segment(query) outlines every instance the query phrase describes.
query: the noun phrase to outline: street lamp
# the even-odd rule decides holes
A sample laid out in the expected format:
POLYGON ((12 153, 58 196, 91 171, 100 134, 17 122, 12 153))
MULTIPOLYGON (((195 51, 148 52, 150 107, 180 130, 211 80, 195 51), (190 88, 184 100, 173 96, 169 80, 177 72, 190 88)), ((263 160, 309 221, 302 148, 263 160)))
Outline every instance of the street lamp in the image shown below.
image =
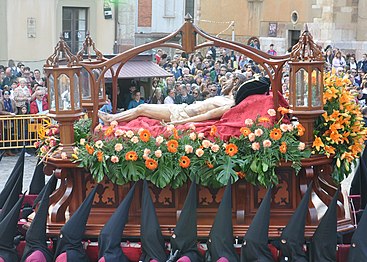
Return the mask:
POLYGON ((83 43, 83 47, 77 52, 77 57, 80 62, 82 66, 81 73, 81 79, 82 107, 87 110, 89 116, 91 118, 93 110, 93 106, 97 101, 96 97, 98 97, 98 109, 106 102, 106 98, 104 78, 99 81, 99 85, 97 88, 97 80, 101 75, 101 69, 97 68, 89 69, 88 65, 95 65, 106 61, 102 54, 95 46, 94 42, 88 32, 86 38, 83 43), (97 91, 98 95, 95 95, 97 91))
POLYGON ((300 37, 299 41, 292 49, 290 56, 290 88, 289 107, 293 110, 293 114, 297 117, 299 121, 306 129, 305 134, 300 140, 310 147, 314 140, 313 132, 315 120, 324 112, 323 107, 323 75, 324 61, 321 50, 313 41, 313 38, 306 25, 305 30, 300 37))
POLYGON ((56 45, 54 53, 47 59, 44 67, 48 89, 49 101, 50 105, 49 110, 49 116, 55 119, 59 123, 60 135, 60 143, 64 145, 64 152, 67 146, 74 143, 74 134, 73 125, 75 121, 83 115, 81 104, 80 83, 80 73, 81 67, 79 64, 79 59, 71 53, 70 49, 62 37, 60 37, 60 41, 56 45))

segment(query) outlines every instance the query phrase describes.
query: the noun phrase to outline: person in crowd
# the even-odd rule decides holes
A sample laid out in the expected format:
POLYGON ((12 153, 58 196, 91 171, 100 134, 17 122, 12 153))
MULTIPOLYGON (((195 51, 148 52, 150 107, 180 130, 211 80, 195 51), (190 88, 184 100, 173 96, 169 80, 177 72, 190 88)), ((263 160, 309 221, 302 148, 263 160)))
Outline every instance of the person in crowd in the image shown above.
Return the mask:
POLYGON ((131 84, 129 88, 129 92, 124 93, 122 97, 122 105, 125 110, 127 110, 129 105, 130 101, 133 100, 133 92, 137 90, 135 85, 133 84, 131 84))
POLYGON ((41 73, 39 69, 35 69, 34 72, 34 78, 33 82, 41 86, 44 86, 45 84, 45 80, 41 75, 41 73))
POLYGON ((11 86, 14 81, 15 81, 15 77, 12 74, 10 66, 9 68, 8 66, 5 70, 5 75, 2 81, 2 87, 6 86, 4 85, 11 86))
POLYGON ((325 63, 330 67, 332 66, 332 62, 334 57, 332 50, 332 48, 330 47, 326 49, 325 52, 325 63))
POLYGON ((366 53, 362 55, 362 59, 359 61, 358 62, 358 69, 360 69, 365 75, 367 72, 367 53, 366 53))
POLYGON ((22 106, 28 106, 31 99, 31 94, 29 89, 27 85, 26 84, 26 80, 24 79, 20 79, 19 84, 19 85, 14 91, 14 99, 16 103, 16 106, 18 109, 19 112, 22 106))
POLYGON ((357 71, 358 66, 356 62, 355 57, 354 55, 351 55, 348 60, 347 63, 347 65, 350 70, 354 70, 357 71))
POLYGON ((44 90, 39 90, 35 92, 36 96, 36 97, 35 101, 31 102, 30 107, 30 113, 33 114, 43 114, 47 113, 49 108, 48 105, 47 101, 43 99, 45 95, 45 94, 44 90))
POLYGON ((13 59, 9 59, 8 62, 8 66, 11 70, 11 73, 14 78, 20 77, 22 76, 20 68, 16 66, 16 65, 13 59))
POLYGON ((154 104, 164 104, 164 100, 161 89, 160 88, 156 88, 154 92, 154 95, 153 95, 151 103, 154 104))
POLYGON ((195 101, 202 101, 203 99, 200 92, 199 87, 195 87, 194 89, 193 87, 192 94, 192 95, 195 101))
POLYGON ((191 104, 195 101, 193 96, 189 94, 185 84, 181 84, 181 90, 179 94, 175 98, 175 104, 191 104))
MULTIPOLYGON (((17 108, 14 100, 10 98, 10 91, 6 90, 4 90, 2 99, 0 99, 0 115, 16 116, 17 112, 17 108)), ((0 136, 6 140, 15 138, 14 137, 14 122, 11 120, 7 121, 3 121, 3 126, 0 130, 0 136), (3 134, 1 134, 2 132, 3 130, 3 134)), ((13 156, 16 154, 10 149, 5 151, 5 155, 8 156, 13 156)), ((6 147, 10 144, 6 143, 6 147)))
POLYGON ((344 68, 346 66, 346 62, 340 50, 338 50, 335 54, 335 56, 332 61, 332 67, 336 69, 337 68, 341 68, 339 67, 344 68))
POLYGON ((140 91, 136 90, 132 93, 133 98, 130 102, 128 106, 128 109, 132 109, 137 107, 137 106, 145 103, 145 102, 142 98, 141 100, 141 95, 140 91))
POLYGON ((175 90, 173 89, 168 89, 168 94, 164 100, 164 104, 174 104, 175 102, 175 90))
POLYGON ((157 64, 160 64, 161 58, 163 54, 163 50, 162 49, 158 49, 156 54, 155 55, 155 59, 157 64))
POLYGON ((270 47, 268 51, 266 52, 269 54, 275 56, 277 55, 277 53, 274 49, 274 44, 272 44, 274 43, 270 44, 270 47))

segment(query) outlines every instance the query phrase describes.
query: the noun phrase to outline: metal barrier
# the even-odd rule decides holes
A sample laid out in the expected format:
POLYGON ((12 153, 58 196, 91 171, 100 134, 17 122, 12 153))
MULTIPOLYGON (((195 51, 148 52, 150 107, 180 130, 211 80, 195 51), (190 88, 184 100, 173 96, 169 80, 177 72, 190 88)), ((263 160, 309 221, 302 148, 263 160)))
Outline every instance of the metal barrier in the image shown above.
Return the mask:
POLYGON ((15 115, 17 116, 0 115, 0 150, 3 149, 21 148, 24 146, 28 148, 34 147, 34 142, 39 140, 40 131, 44 128, 41 128, 51 122, 51 120, 47 115, 40 115, 34 114, 32 115, 15 115))

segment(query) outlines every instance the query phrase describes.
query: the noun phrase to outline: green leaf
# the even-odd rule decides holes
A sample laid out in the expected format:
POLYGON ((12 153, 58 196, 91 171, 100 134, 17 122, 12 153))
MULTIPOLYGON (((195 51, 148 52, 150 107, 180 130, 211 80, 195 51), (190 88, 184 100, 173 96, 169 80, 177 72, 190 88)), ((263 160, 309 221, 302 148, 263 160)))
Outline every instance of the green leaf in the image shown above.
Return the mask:
POLYGON ((263 172, 267 172, 268 171, 269 165, 267 163, 263 162, 262 163, 262 170, 263 172))

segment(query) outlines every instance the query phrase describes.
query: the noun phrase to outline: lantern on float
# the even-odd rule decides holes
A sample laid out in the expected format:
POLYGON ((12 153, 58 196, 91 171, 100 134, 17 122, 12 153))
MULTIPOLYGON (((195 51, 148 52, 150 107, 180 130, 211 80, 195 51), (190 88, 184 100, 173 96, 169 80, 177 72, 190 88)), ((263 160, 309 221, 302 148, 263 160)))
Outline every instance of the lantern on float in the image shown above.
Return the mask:
POLYGON ((89 116, 91 117, 93 110, 93 106, 97 101, 99 109, 106 102, 106 98, 105 85, 104 78, 99 79, 101 75, 101 69, 97 67, 94 68, 94 65, 97 65, 106 61, 102 54, 95 46, 94 42, 88 32, 86 38, 83 45, 82 49, 77 52, 77 57, 82 67, 81 70, 81 83, 82 107, 87 110, 89 116))
POLYGON ((58 122, 60 131, 60 142, 65 147, 74 143, 74 131, 73 126, 74 122, 84 114, 82 111, 80 87, 80 75, 81 67, 77 58, 71 53, 70 49, 62 37, 60 37, 60 41, 56 45, 54 53, 47 59, 44 68, 48 88, 49 110, 49 116, 58 122))
POLYGON ((324 112, 323 107, 323 78, 324 60, 321 49, 313 42, 313 38, 306 25, 305 30, 300 37, 299 41, 292 49, 290 56, 290 60, 289 64, 290 68, 290 87, 289 106, 292 111, 293 109, 293 115, 297 117, 299 122, 306 128, 305 135, 300 138, 308 147, 312 146, 314 139, 313 132, 315 120, 324 112))

